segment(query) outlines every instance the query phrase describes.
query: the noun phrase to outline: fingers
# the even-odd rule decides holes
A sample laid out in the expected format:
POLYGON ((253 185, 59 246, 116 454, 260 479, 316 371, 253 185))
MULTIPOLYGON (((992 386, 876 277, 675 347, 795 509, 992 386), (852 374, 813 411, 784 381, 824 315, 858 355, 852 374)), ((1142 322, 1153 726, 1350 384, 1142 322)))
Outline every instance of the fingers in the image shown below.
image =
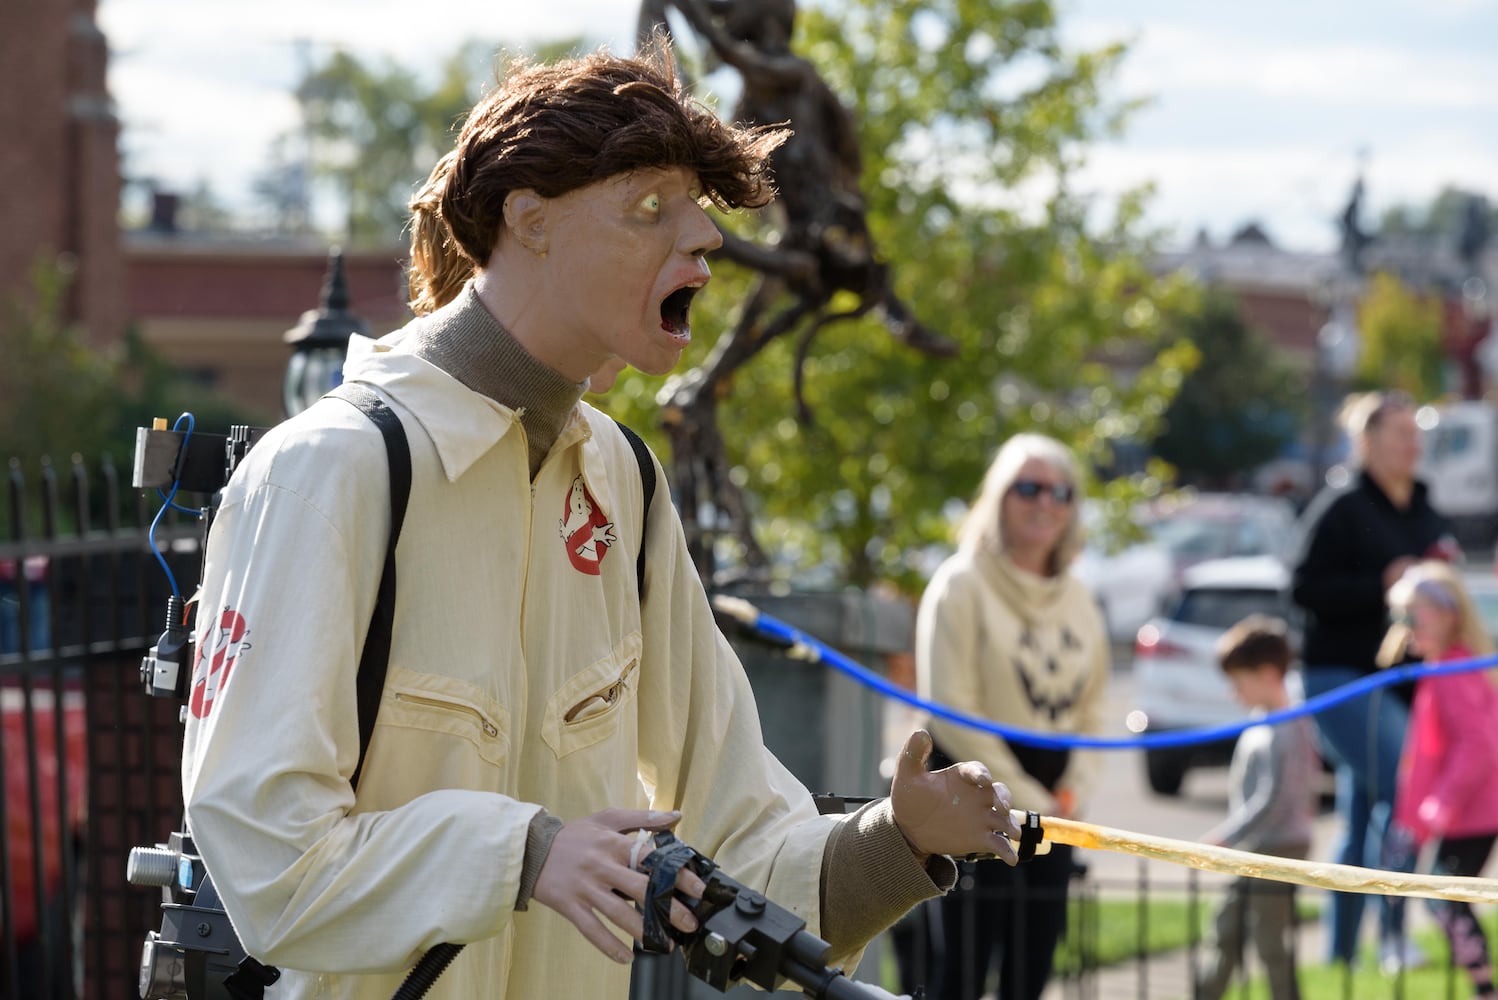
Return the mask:
MULTIPOLYGON (((626 897, 636 903, 646 906, 646 896, 648 889, 648 877, 645 873, 629 872, 618 890, 622 894, 615 899, 626 897)), ((679 930, 688 933, 696 932, 699 925, 696 917, 681 900, 673 898, 670 913, 670 923, 679 930)), ((676 889, 698 899, 705 887, 699 877, 683 869, 678 875, 676 889), (698 890, 694 893, 683 888, 684 884, 695 884, 698 890)), ((643 932, 643 920, 639 919, 634 930, 620 925, 621 929, 629 930, 637 941, 643 932)))
POLYGON ((679 870, 675 884, 677 891, 692 899, 698 900, 702 899, 706 892, 706 884, 696 873, 684 867, 679 870))
POLYGON ((991 774, 988 769, 983 763, 976 761, 967 761, 954 765, 956 772, 960 778, 969 784, 981 789, 994 784, 991 774))
MULTIPOLYGON (((993 843, 992 851, 999 859, 1011 866, 1018 864, 1018 856, 1014 844, 1006 833, 995 829, 990 835, 990 839, 993 843)), ((1019 836, 1018 831, 1013 836, 1019 836)))
POLYGON ((924 729, 913 732, 905 743, 896 768, 902 767, 913 766, 923 771, 927 769, 928 762, 934 745, 932 738, 928 732, 924 729))
POLYGON ((666 830, 674 827, 681 817, 680 811, 638 810, 611 808, 597 812, 588 817, 593 822, 619 832, 631 832, 639 829, 666 830))

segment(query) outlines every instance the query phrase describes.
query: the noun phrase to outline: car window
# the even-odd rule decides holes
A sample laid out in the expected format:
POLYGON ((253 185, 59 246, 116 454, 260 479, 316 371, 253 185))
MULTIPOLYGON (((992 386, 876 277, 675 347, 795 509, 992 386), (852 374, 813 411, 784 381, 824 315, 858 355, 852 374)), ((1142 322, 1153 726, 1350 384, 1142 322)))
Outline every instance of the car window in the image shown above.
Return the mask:
POLYGON ((1218 520, 1195 520, 1183 517, 1178 517, 1172 520, 1160 522, 1152 528, 1152 537, 1179 559, 1197 561, 1229 554, 1232 550, 1232 536, 1236 528, 1232 523, 1218 520))
POLYGON ((1185 591, 1180 597, 1170 615, 1171 620, 1186 624, 1225 629, 1251 614, 1258 613, 1287 617, 1289 609, 1285 593, 1258 588, 1193 588, 1185 591))

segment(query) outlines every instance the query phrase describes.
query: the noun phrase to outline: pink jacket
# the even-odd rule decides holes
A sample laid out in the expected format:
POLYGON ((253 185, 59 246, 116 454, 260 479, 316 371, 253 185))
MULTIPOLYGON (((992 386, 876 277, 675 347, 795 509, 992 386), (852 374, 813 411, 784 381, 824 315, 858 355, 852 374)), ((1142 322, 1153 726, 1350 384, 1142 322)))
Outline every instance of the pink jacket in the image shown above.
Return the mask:
MULTIPOLYGON (((1394 818, 1421 843, 1434 838, 1472 836, 1498 833, 1498 694, 1498 688, 1485 670, 1421 678, 1417 683, 1399 771, 1394 818)), ((1443 662, 1470 657, 1465 648, 1452 647, 1440 658, 1443 662)))

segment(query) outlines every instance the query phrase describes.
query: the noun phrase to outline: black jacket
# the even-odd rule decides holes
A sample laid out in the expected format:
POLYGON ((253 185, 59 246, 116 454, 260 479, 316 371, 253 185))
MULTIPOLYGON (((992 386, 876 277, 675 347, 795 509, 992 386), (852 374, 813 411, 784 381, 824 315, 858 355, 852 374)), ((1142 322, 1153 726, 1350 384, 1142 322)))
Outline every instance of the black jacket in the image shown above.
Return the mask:
POLYGON ((1302 659, 1308 671, 1320 665, 1339 665, 1374 671, 1376 653, 1389 625, 1382 574, 1387 566, 1397 558, 1430 556, 1438 542, 1451 542, 1451 524, 1430 506, 1424 484, 1416 483, 1407 509, 1398 509, 1364 471, 1346 486, 1322 490, 1302 515, 1300 548, 1294 564, 1292 598, 1305 612, 1302 659))

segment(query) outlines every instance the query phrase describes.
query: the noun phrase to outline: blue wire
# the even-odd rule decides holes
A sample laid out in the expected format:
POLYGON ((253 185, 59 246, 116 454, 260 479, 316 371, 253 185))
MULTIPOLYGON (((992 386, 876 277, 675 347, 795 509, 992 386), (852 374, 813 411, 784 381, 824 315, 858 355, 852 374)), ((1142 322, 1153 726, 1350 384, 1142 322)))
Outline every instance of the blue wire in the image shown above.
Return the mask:
POLYGON ((202 517, 202 511, 198 509, 185 507, 178 505, 171 501, 166 493, 159 488, 157 488, 158 495, 166 504, 171 509, 184 514, 198 518, 202 517))
MULTIPOLYGON (((173 480, 170 492, 164 496, 165 503, 153 519, 148 534, 148 541, 152 550, 167 576, 174 597, 181 598, 180 589, 170 567, 155 541, 156 529, 167 509, 171 508, 186 510, 172 503, 180 485, 180 477, 173 480)), ((185 419, 188 425, 183 439, 180 453, 184 453, 192 435, 195 425, 195 421, 191 413, 185 412, 177 418, 171 430, 176 431, 185 419)))
POLYGON ((1285 709, 1229 724, 1120 738, 1048 733, 1008 727, 915 695, 805 633, 756 609, 757 618, 748 626, 776 641, 803 645, 831 666, 883 695, 924 710, 937 717, 1017 743, 1052 750, 1089 749, 1145 749, 1172 748, 1212 742, 1236 736, 1251 726, 1277 723, 1313 713, 1376 689, 1424 677, 1460 673, 1498 666, 1498 655, 1432 664, 1413 664, 1379 671, 1285 709))

